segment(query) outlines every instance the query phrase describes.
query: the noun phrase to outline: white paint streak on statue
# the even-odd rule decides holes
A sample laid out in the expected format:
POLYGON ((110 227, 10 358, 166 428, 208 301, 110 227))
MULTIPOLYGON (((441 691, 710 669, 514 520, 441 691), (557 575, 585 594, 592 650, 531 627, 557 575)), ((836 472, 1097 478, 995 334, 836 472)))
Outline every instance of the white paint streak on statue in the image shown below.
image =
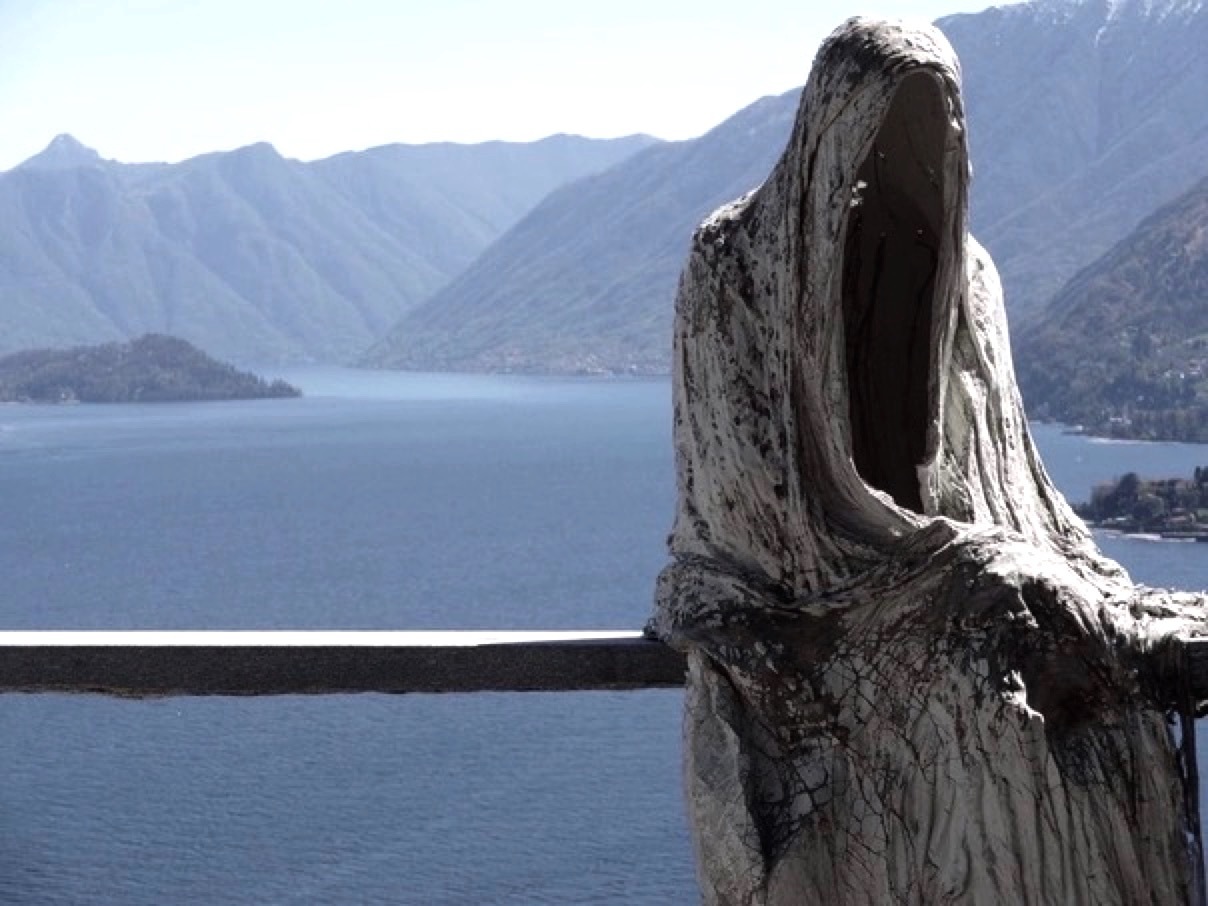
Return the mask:
POLYGON ((1172 706, 1149 680, 1167 638, 1193 633, 1207 621, 1198 598, 1137 588, 1120 567, 1105 558, 1047 477, 1028 433, 1011 366, 1001 291, 992 262, 966 231, 968 161, 958 62, 934 28, 856 19, 839 28, 820 49, 787 150, 763 187, 712 215, 698 230, 679 287, 675 332, 675 435, 679 497, 669 565, 659 579, 652 630, 690 656, 685 725, 688 799, 705 902, 717 904, 1023 903, 1074 904, 1190 903, 1198 899, 1199 833, 1167 714, 1172 706))

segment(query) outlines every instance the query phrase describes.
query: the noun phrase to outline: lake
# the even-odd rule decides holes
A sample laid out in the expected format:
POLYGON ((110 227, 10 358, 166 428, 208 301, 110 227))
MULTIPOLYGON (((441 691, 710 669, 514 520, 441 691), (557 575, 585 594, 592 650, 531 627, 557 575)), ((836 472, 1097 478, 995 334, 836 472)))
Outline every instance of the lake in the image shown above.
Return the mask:
MULTIPOLYGON (((359 628, 638 628, 645 620, 674 505, 668 381, 424 375, 307 369, 274 373, 304 388, 303 400, 151 406, 0 406, 0 628, 359 628)), ((0 904, 26 904, 580 903, 685 904, 697 902, 679 784, 679 692, 173 699, 137 702, 66 696, 0 696, 0 904)), ((1036 434, 1054 479, 1071 497, 1086 498, 1093 483, 1127 472, 1180 475, 1208 462, 1208 451, 1190 445, 1102 443, 1037 425, 1036 434)), ((1144 582, 1198 588, 1208 584, 1208 545, 1103 536, 1101 545, 1144 582)))

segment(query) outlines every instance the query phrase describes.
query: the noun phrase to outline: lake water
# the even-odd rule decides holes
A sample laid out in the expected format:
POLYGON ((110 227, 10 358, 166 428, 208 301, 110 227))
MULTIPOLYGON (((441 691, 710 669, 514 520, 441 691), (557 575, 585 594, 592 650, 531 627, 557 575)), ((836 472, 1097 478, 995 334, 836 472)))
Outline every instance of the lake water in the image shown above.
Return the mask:
MULTIPOLYGON (((0 407, 0 628, 639 628, 646 618, 674 502, 668 382, 411 375, 311 369, 282 375, 308 392, 302 400, 159 406, 0 407)), ((432 904, 695 903, 696 897, 679 785, 679 692, 295 697, 131 702, 72 696, 0 696, 0 904, 432 904)), ((1208 450, 1190 445, 1101 443, 1039 426, 1035 432, 1056 482, 1074 498, 1086 498, 1092 484, 1127 471, 1175 475, 1208 463, 1208 450)), ((1208 545, 1104 537, 1101 545, 1144 582, 1192 588, 1208 586, 1208 545)))

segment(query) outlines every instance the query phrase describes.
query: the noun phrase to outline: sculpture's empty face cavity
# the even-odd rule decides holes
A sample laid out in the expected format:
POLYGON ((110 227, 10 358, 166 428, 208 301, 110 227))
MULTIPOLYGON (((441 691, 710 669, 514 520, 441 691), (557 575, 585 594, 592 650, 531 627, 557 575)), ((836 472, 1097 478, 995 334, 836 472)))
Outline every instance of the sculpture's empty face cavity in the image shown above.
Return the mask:
POLYGON ((943 218, 943 158, 948 122, 941 84, 932 75, 921 72, 907 76, 898 88, 869 153, 859 168, 846 227, 842 292, 853 458, 860 476, 868 484, 891 495, 899 506, 922 512, 917 466, 923 461, 933 406, 928 394, 933 364, 931 344, 935 286, 943 218))

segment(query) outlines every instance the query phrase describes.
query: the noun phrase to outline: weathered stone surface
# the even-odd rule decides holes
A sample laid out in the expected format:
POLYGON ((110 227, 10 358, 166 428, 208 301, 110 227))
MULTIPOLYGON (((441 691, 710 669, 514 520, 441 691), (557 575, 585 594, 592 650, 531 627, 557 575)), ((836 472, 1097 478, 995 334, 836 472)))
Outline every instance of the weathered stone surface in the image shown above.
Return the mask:
POLYGON ((1166 716, 1175 703, 1158 682, 1164 641, 1206 622, 1197 598, 1136 588, 1122 569, 1104 557, 1048 478, 1031 441, 1013 376, 1000 286, 990 259, 966 232, 968 165, 958 63, 944 38, 932 28, 856 19, 836 30, 819 52, 787 150, 762 188, 713 214, 698 230, 679 287, 675 332, 675 432, 679 502, 670 544, 673 559, 659 579, 652 630, 688 655, 686 781, 704 901, 717 904, 1184 903, 1197 901, 1199 850, 1192 771, 1186 771, 1166 716))

